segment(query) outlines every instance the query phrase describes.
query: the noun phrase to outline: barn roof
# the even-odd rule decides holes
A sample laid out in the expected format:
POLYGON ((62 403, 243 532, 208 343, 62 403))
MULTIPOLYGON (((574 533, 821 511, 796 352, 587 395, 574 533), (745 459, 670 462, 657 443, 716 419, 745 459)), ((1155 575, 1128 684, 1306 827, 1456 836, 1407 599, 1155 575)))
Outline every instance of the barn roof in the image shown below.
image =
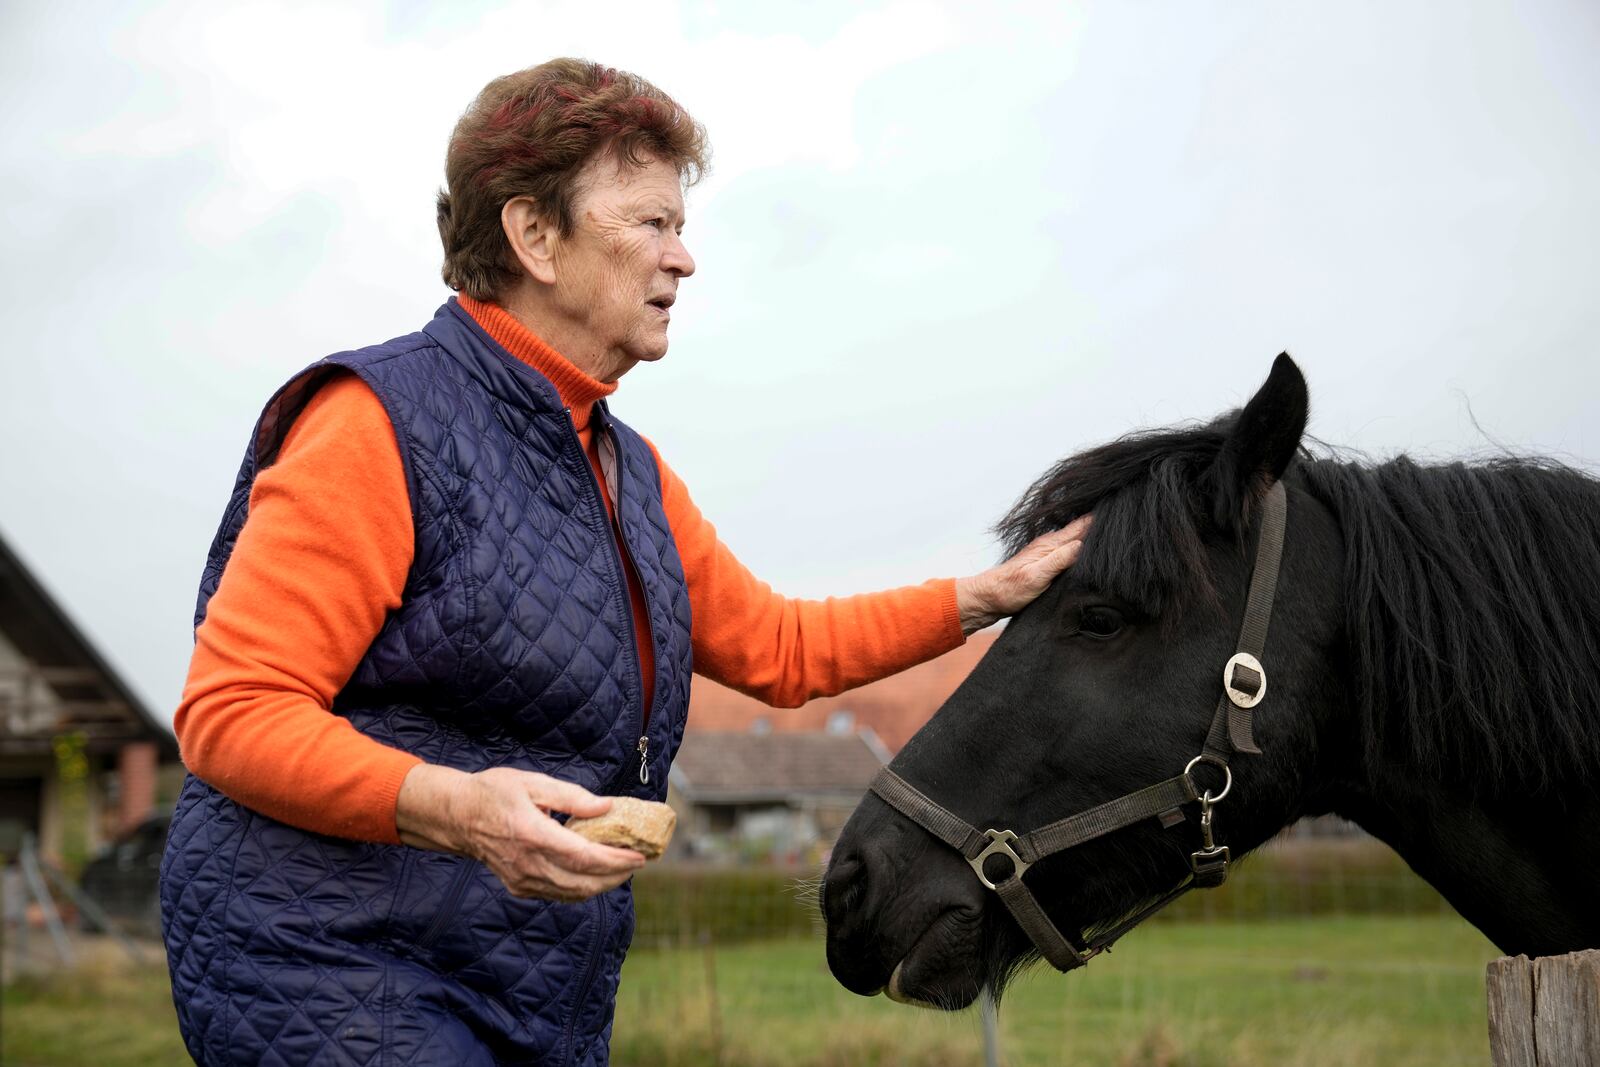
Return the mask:
POLYGON ((156 719, 0 535, 0 636, 25 660, 21 675, 0 678, 0 752, 19 754, 48 753, 51 737, 70 731, 84 734, 89 751, 110 751, 130 741, 156 741, 168 755, 176 755, 176 742, 170 730, 156 719))
POLYGON ((940 657, 840 695, 815 699, 797 709, 774 710, 760 701, 696 674, 693 680, 689 717, 690 730, 745 731, 758 721, 766 723, 774 733, 799 732, 822 732, 836 713, 847 710, 858 724, 871 728, 891 753, 898 752, 960 685, 991 646, 1000 631, 996 629, 972 635, 965 644, 940 657))
POLYGON ((688 731, 670 772, 673 785, 692 801, 744 802, 781 799, 804 795, 831 795, 861 793, 883 764, 886 753, 867 730, 841 734, 817 733, 757 733, 713 731, 688 731))

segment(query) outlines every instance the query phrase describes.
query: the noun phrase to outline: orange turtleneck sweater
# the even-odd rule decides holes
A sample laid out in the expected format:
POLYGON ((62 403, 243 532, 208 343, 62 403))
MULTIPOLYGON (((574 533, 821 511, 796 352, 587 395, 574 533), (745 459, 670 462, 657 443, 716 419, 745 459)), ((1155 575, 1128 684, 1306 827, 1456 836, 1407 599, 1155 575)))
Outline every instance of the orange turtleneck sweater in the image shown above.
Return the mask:
MULTIPOLYGON (((188 769, 232 799, 301 829, 355 839, 397 844, 395 809, 401 782, 419 758, 366 737, 329 709, 392 610, 399 606, 413 554, 413 525, 401 456, 385 410, 367 386, 352 375, 325 384, 290 428, 275 463, 259 473, 251 492, 249 513, 201 627, 174 726, 188 769)), ((810 601, 781 597, 743 568, 695 506, 682 482, 658 455, 664 508, 685 569, 692 612, 692 641, 696 672, 782 708, 887 676, 952 649, 963 642, 952 579, 847 598, 810 601)), ((586 376, 500 307, 462 296, 459 303, 508 352, 555 384, 603 486, 590 418, 594 402, 617 388, 586 376)), ((641 589, 631 569, 628 578, 647 704, 653 687, 652 651, 641 589)))

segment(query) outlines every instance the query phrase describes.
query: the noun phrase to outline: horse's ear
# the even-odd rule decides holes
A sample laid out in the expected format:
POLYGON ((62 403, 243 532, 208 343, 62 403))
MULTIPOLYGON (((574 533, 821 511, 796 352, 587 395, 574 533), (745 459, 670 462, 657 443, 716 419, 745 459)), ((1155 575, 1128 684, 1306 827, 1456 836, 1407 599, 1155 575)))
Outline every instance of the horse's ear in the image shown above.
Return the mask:
POLYGON ((1303 374, 1286 352, 1277 357, 1266 381, 1242 409, 1206 479, 1212 496, 1214 519, 1221 528, 1233 528, 1257 499, 1284 473, 1300 447, 1309 412, 1308 390, 1303 374))

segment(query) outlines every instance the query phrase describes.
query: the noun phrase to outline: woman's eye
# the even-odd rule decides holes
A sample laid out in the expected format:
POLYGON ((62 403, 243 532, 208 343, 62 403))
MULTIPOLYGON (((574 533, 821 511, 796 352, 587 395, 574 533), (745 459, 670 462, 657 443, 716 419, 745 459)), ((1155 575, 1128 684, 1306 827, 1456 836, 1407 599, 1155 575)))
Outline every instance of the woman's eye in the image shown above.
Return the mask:
POLYGON ((1103 639, 1113 637, 1123 628, 1124 622, 1119 612, 1112 608, 1097 606, 1084 608, 1080 614, 1079 632, 1086 636, 1103 639))

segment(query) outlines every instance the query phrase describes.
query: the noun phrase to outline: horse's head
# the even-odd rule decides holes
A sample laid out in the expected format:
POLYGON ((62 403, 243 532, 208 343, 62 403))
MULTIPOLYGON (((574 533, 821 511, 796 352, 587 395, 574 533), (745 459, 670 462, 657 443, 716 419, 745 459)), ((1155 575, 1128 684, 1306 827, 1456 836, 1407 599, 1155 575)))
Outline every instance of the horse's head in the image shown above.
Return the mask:
MULTIPOLYGON (((1033 486, 999 528, 1012 549, 1086 511, 1096 514, 1080 560, 1010 624, 970 677, 890 765, 901 778, 973 827, 1028 831, 1179 775, 1200 750, 1217 707, 1223 669, 1239 639, 1263 498, 1297 455, 1307 416, 1305 380, 1288 357, 1279 357, 1267 382, 1244 408, 1207 426, 1142 433, 1067 459, 1033 486)), ((823 888, 830 968, 847 989, 954 1008, 967 1006, 986 985, 996 990, 1033 952, 1029 939, 960 853, 870 793, 839 838, 823 888)), ((1345 699, 1339 672, 1341 543, 1331 515, 1295 486, 1289 474, 1288 530, 1264 662, 1271 687, 1253 726, 1262 754, 1232 758, 1233 791, 1215 809, 1216 838, 1238 855, 1317 807, 1319 747, 1331 744, 1319 727, 1345 699)), ((1091 939, 1186 880, 1201 839, 1196 801, 1178 805, 1185 819, 1151 817, 1039 860, 1024 879, 1055 927, 1071 939, 1091 939)), ((1203 764, 1192 773, 1197 788, 1221 791, 1222 775, 1203 764)))

